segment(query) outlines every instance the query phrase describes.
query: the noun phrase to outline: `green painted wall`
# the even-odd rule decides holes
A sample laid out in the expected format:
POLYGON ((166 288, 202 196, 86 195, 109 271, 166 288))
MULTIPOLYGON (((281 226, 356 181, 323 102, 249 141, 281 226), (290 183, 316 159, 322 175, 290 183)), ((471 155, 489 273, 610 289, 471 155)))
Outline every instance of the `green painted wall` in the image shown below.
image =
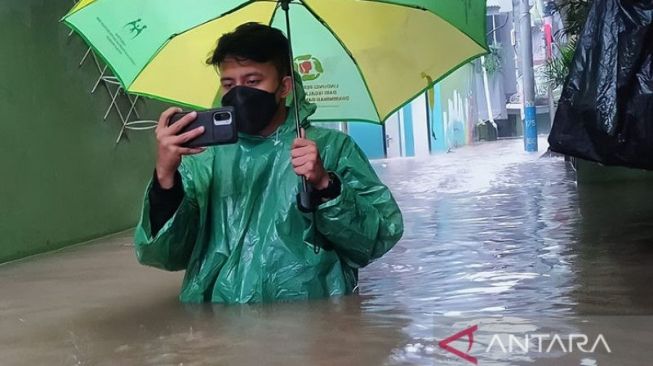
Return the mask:
POLYGON ((653 182, 653 171, 649 171, 622 167, 604 166, 597 163, 579 159, 576 160, 577 176, 578 185, 609 183, 625 183, 638 181, 645 182, 653 182))
MULTIPOLYGON (((107 92, 101 89, 93 96, 89 92, 98 75, 95 66, 89 62, 79 69, 78 64, 87 48, 76 35, 68 39, 68 30, 57 21, 74 3, 69 0, 8 0, 0 8, 0 48, 0 136, 3 140, 0 144, 0 262, 58 248, 135 226, 144 187, 152 171, 155 145, 152 132, 129 132, 129 140, 114 145, 121 125, 114 113, 106 122, 101 119, 109 103, 107 92)), ((157 116, 162 106, 141 104, 139 109, 148 117, 157 116)))

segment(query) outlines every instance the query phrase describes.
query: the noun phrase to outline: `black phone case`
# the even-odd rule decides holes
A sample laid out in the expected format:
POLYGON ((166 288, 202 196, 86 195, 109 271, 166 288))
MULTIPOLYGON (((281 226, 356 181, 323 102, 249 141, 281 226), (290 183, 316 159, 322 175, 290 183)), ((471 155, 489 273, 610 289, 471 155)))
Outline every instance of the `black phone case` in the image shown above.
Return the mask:
MULTIPOLYGON (((220 108, 197 112, 197 118, 178 133, 181 134, 204 125, 205 130, 203 134, 194 139, 189 141, 181 146, 192 148, 228 144, 234 143, 238 141, 238 134, 237 130, 235 109, 232 107, 224 107, 220 108), (229 122, 222 118, 226 113, 231 116, 229 122)), ((176 113, 170 118, 169 125, 176 123, 183 117, 191 112, 189 111, 176 113)))

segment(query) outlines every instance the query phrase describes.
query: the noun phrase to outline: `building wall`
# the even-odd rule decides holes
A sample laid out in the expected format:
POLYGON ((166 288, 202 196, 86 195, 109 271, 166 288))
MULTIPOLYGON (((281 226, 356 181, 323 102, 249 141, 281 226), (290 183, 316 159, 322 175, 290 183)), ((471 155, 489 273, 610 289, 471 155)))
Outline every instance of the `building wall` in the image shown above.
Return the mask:
POLYGON ((369 123, 357 122, 349 122, 347 129, 348 133, 361 148, 369 159, 381 159, 385 157, 384 138, 383 130, 382 126, 369 123))
MULTIPOLYGON (((77 67, 86 49, 79 37, 68 37, 69 31, 58 21, 72 5, 71 1, 24 0, 4 2, 0 12, 2 54, 0 58, 0 108, 2 115, 0 126, 0 163, 2 177, 0 185, 0 262, 61 247, 135 226, 145 185, 153 170, 154 141, 152 132, 134 132, 119 144, 114 144, 121 126, 113 113, 106 122, 101 119, 110 101, 106 92, 100 88, 94 96, 88 93, 98 76, 97 68, 89 62, 77 67)), ((158 114, 158 107, 151 110, 140 104, 139 109, 146 115, 158 114)))
POLYGON ((427 96, 423 97, 419 97, 413 101, 410 105, 413 122, 412 126, 414 131, 414 146, 415 156, 420 157, 430 155, 428 117, 427 96))
POLYGON ((430 125, 431 152, 444 152, 472 143, 474 134, 474 107, 476 102, 473 95, 473 66, 468 64, 455 71, 435 86, 433 94, 434 98, 433 108, 431 108, 430 125))
POLYGON ((393 148, 389 145, 384 148, 387 136, 391 137, 388 144, 397 143, 402 157, 425 156, 431 153, 445 152, 474 142, 474 137, 476 114, 476 100, 473 92, 474 82, 474 72, 473 65, 468 64, 455 71, 433 87, 431 92, 417 98, 398 111, 398 118, 390 118, 384 127, 367 123, 353 122, 348 123, 348 132, 363 149, 369 157, 373 159, 386 157, 385 152, 393 148), (397 129, 395 123, 399 124, 397 129))

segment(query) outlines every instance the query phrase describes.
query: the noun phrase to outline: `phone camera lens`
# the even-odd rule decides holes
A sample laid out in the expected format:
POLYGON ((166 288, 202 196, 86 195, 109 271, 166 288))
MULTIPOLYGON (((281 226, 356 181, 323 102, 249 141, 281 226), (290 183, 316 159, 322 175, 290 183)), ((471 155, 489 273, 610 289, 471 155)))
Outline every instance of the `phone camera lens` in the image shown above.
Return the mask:
POLYGON ((222 121, 229 120, 230 118, 230 114, 228 113, 216 113, 214 116, 214 120, 218 121, 222 121))

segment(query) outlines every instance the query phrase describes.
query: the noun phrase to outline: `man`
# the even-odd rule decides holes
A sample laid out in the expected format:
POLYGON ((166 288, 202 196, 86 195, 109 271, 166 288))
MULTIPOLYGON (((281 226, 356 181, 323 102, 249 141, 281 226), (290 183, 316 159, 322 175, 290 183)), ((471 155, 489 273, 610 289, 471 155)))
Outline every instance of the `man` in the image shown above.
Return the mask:
POLYGON ((279 30, 255 23, 248 23, 221 37, 214 54, 207 62, 219 68, 223 92, 222 104, 236 107, 240 131, 238 143, 202 149, 182 148, 183 143, 204 133, 200 128, 179 135, 179 130, 193 120, 195 113, 168 127, 169 117, 180 109, 172 108, 162 113, 157 130, 158 152, 155 174, 147 189, 141 220, 135 235, 136 254, 141 263, 169 270, 187 270, 179 299, 184 302, 205 302, 239 303, 312 298, 353 293, 357 285, 358 269, 387 252, 400 238, 404 230, 401 213, 389 190, 379 180, 363 153, 348 136, 337 131, 310 126, 306 120, 315 110, 315 106, 306 101, 300 84, 292 86, 287 39, 279 30), (298 176, 305 176, 320 201, 314 214, 304 214, 297 208, 296 195, 300 186, 298 176), (295 119, 285 101, 296 86, 305 138, 296 138, 295 119))

